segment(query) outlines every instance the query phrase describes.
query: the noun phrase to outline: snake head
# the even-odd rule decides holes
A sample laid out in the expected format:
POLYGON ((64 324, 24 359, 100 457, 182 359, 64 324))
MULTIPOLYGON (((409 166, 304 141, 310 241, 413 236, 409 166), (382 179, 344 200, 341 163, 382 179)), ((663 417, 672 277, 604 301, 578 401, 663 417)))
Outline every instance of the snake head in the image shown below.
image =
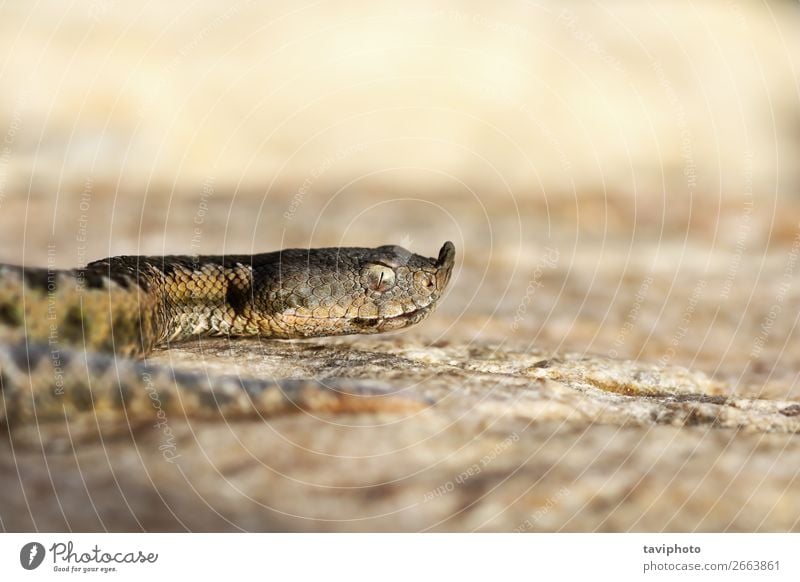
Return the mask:
POLYGON ((376 333, 407 327, 421 321, 431 313, 445 290, 452 274, 456 250, 451 242, 446 242, 435 259, 415 254, 401 247, 391 245, 374 248, 356 248, 348 247, 282 251, 279 264, 270 269, 267 279, 279 284, 264 286, 271 290, 263 303, 268 306, 275 306, 277 313, 272 317, 271 332, 278 337, 309 337, 329 335, 376 333), (279 275, 273 270, 279 268, 279 275))
POLYGON ((361 260, 359 281, 365 300, 358 310, 358 317, 353 323, 361 329, 356 333, 375 333, 406 327, 420 321, 432 312, 447 286, 452 273, 455 256, 455 246, 448 241, 442 247, 437 258, 430 258, 415 254, 399 246, 383 246, 367 251, 361 260))

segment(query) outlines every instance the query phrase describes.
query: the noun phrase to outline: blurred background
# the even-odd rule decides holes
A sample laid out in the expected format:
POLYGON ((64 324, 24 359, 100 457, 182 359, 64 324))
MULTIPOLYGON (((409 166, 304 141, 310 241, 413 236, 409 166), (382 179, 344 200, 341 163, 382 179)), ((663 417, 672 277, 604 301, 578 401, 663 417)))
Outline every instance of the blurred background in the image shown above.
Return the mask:
POLYGON ((5 3, 0 26, 0 261, 74 266, 112 254, 153 254, 259 252, 290 246, 401 244, 431 256, 446 239, 456 242, 460 268, 440 317, 425 324, 423 337, 506 342, 681 363, 759 390, 781 377, 777 391, 785 395, 796 386, 797 356, 784 348, 794 336, 798 299, 796 238, 800 229, 800 8, 797 2, 676 1, 583 3, 378 2, 256 2, 126 3, 113 0, 80 0, 70 2, 5 3), (780 317, 768 318, 772 305, 787 306, 780 317))

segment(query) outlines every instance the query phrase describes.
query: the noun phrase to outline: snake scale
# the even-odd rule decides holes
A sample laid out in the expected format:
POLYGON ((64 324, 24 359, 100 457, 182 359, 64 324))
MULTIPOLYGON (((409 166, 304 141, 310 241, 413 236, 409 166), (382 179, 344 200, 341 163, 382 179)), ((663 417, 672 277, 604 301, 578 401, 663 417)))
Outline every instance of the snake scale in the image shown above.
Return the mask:
POLYGON ((409 400, 355 381, 280 380, 226 376, 208 377, 205 373, 184 372, 146 362, 146 356, 156 347, 196 336, 257 337, 269 339, 292 339, 351 334, 377 333, 407 327, 424 319, 435 308, 451 277, 455 254, 453 243, 445 242, 437 258, 422 257, 398 246, 295 249, 252 255, 212 256, 119 256, 92 262, 84 268, 65 270, 0 265, 0 423, 13 426, 57 420, 70 421, 84 414, 128 420, 153 417, 155 401, 159 410, 195 417, 269 416, 301 409, 328 412, 385 411, 409 406, 409 400))

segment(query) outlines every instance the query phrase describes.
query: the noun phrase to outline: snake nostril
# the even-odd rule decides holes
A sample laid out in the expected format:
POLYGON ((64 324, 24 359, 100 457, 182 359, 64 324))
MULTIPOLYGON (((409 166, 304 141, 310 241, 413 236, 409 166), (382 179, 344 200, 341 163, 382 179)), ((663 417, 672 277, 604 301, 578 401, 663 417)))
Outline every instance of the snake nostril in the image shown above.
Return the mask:
POLYGON ((414 279, 414 284, 418 290, 423 290, 429 292, 433 292, 436 286, 436 278, 433 274, 420 271, 415 274, 414 279))

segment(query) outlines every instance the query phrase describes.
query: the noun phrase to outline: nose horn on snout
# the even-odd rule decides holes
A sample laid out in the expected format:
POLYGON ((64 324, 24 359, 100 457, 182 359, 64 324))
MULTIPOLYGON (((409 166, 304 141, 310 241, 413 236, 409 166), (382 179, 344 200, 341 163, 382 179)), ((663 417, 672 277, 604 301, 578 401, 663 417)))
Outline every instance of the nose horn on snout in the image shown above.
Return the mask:
POLYGON ((446 241, 440 250, 436 264, 437 268, 452 268, 455 257, 455 248, 452 242, 446 241))
POLYGON ((437 278, 437 291, 441 294, 449 282, 453 268, 455 257, 455 248, 452 242, 446 241, 440 250, 436 265, 438 271, 437 278))

